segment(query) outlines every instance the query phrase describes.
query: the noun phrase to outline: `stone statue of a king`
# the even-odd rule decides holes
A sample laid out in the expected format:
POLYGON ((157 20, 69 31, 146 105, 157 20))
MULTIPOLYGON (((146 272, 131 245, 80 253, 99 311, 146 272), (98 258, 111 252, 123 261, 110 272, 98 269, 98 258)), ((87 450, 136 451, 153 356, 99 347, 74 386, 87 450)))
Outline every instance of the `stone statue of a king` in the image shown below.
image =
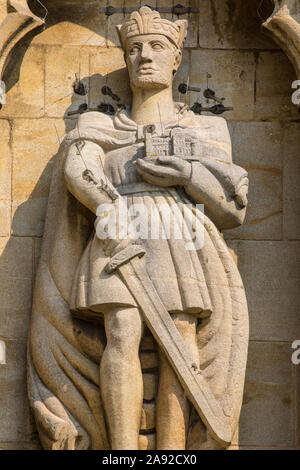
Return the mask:
POLYGON ((221 117, 194 114, 186 105, 172 101, 172 81, 180 64, 187 27, 187 20, 170 21, 162 18, 157 11, 143 7, 117 28, 128 69, 133 98, 131 108, 120 107, 113 116, 97 112, 87 112, 81 115, 74 130, 66 135, 55 158, 41 256, 36 277, 28 352, 28 387, 29 397, 43 449, 214 449, 228 447, 236 435, 242 400, 248 340, 248 313, 243 285, 232 255, 223 238, 221 230, 236 227, 243 223, 247 203, 248 173, 232 162, 230 137, 225 120, 221 117), (157 359, 156 363, 144 359, 151 350, 157 359))

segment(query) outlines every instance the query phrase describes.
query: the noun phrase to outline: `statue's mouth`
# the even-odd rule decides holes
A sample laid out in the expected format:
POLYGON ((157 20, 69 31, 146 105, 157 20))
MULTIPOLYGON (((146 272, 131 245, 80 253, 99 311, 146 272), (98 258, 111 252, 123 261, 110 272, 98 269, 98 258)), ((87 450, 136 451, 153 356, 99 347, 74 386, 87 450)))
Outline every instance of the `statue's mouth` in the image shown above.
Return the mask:
POLYGON ((151 73, 156 72, 156 69, 155 69, 151 67, 140 67, 138 70, 139 73, 144 74, 153 74, 151 73))

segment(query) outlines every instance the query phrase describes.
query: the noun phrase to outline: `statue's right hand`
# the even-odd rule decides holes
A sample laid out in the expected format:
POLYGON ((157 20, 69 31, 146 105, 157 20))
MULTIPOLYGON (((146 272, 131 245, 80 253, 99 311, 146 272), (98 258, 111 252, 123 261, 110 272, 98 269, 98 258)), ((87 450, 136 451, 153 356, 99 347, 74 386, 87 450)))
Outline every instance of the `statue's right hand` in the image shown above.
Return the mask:
POLYGON ((111 239, 105 239, 107 240, 103 240, 103 250, 105 255, 111 257, 123 250, 125 248, 134 243, 134 241, 130 239, 126 239, 120 240, 115 239, 109 240, 111 239))

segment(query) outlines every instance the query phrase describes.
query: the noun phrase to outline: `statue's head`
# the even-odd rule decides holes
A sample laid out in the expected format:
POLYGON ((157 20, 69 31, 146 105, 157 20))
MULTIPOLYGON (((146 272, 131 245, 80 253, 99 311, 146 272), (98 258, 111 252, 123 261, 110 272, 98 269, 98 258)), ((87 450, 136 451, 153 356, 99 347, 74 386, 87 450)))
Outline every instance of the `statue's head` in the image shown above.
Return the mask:
POLYGON ((132 13, 129 20, 117 26, 121 44, 124 50, 125 60, 127 64, 129 73, 131 86, 133 89, 138 88, 167 88, 172 84, 173 78, 181 62, 183 44, 186 36, 187 28, 187 20, 178 20, 174 22, 161 18, 159 13, 150 9, 149 7, 143 7, 132 13))

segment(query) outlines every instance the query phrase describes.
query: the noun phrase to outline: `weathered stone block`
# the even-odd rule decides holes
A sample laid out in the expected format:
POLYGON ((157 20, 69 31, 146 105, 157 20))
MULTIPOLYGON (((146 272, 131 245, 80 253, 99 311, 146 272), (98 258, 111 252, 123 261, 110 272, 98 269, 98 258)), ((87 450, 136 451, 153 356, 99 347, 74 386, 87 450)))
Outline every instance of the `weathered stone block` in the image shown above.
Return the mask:
POLYGON ((1 137, 0 144, 0 200, 10 200, 11 196, 11 160, 10 137, 10 126, 8 121, 0 119, 0 133, 1 137))
POLYGON ((247 122, 233 122, 229 124, 229 129, 232 137, 233 159, 235 163, 245 168, 249 173, 249 204, 247 210, 245 223, 237 229, 225 231, 224 232, 226 238, 244 239, 271 239, 278 240, 282 238, 283 209, 282 194, 282 168, 283 154, 282 147, 283 131, 279 123, 247 122))
POLYGON ((91 2, 77 2, 75 7, 71 8, 67 3, 60 3, 51 2, 47 7, 49 11, 46 24, 46 29, 42 32, 34 37, 32 44, 46 44, 50 45, 59 44, 75 46, 91 45, 96 46, 106 46, 106 21, 107 17, 99 9, 103 7, 102 2, 91 2))
POLYGON ((34 238, 33 241, 33 273, 35 277, 35 275, 38 265, 41 252, 42 239, 40 238, 34 238))
POLYGON ((143 374, 144 388, 144 394, 143 396, 145 400, 149 401, 154 399, 156 394, 157 384, 157 375, 153 373, 145 373, 143 374))
POLYGON ((243 225, 235 229, 224 231, 224 234, 227 239, 250 239, 263 240, 267 239, 282 240, 282 222, 283 216, 282 193, 282 172, 278 169, 252 169, 244 165, 245 169, 248 169, 249 175, 249 190, 247 211, 245 221, 243 225))
POLYGON ((41 117, 44 113, 44 51, 42 47, 33 45, 27 48, 26 46, 16 48, 7 68, 3 79, 6 84, 6 103, 0 111, 0 117, 41 117))
POLYGON ((45 72, 46 76, 45 93, 45 112, 47 116, 54 117, 67 117, 68 113, 78 110, 80 104, 86 103, 88 99, 88 95, 80 95, 75 93, 73 89, 76 73, 83 81, 84 85, 88 88, 89 82, 89 60, 88 47, 82 47, 78 48, 70 47, 46 46, 45 51, 45 72))
POLYGON ((10 234, 11 224, 11 205, 10 201, 2 200, 0 200, 0 237, 5 237, 9 235, 10 234))
MULTIPOLYGON (((124 15, 119 13, 115 13, 107 18, 107 46, 110 47, 116 46, 119 47, 120 43, 117 31, 115 26, 122 23, 124 20, 124 15)), ((117 8, 123 8, 124 6, 123 1, 121 0, 111 0, 109 3, 110 6, 117 8)))
POLYGON ((242 166, 254 169, 282 169, 283 154, 282 149, 283 130, 281 125, 277 122, 228 122, 229 131, 231 135, 232 143, 233 158, 234 162, 242 166))
POLYGON ((255 48, 269 49, 277 48, 276 44, 264 34, 261 29, 262 20, 259 15, 266 19, 272 10, 265 10, 265 5, 258 0, 253 0, 249 1, 241 0, 229 1, 225 2, 222 0, 202 0, 199 2, 199 40, 200 46, 204 48, 245 49, 251 49, 255 48), (260 11, 258 14, 258 7, 260 11))
POLYGON ((284 233, 287 238, 293 240, 300 239, 300 196, 299 192, 300 170, 299 147, 300 123, 292 123, 286 126, 284 141, 285 164, 284 179, 284 192, 285 222, 284 233))
POLYGON ((35 120, 22 120, 14 121, 13 130, 13 153, 14 157, 13 166, 13 217, 12 226, 14 234, 24 236, 41 236, 43 232, 43 228, 52 169, 52 163, 51 159, 56 152, 59 146, 58 138, 61 139, 65 132, 64 122, 61 120, 43 119, 35 120))
POLYGON ((257 59, 256 80, 255 103, 255 119, 263 120, 272 119, 284 120, 285 119, 295 119, 299 118, 297 108, 292 102, 291 97, 293 91, 291 87, 292 83, 296 78, 295 72, 286 55, 282 52, 272 51, 274 52, 260 52, 257 59))
POLYGON ((11 276, 17 278, 31 278, 32 272, 32 242, 31 238, 11 237, 10 239, 0 238, 1 248, 1 259, 0 272, 2 276, 11 276))
POLYGON ((11 164, 10 133, 10 126, 8 121, 4 120, 0 120, 0 133, 1 137, 0 146, 0 236, 8 236, 10 232, 11 216, 11 164))
POLYGON ((130 90, 128 74, 125 63, 123 51, 119 48, 97 49, 91 48, 90 57, 90 92, 89 96, 91 108, 96 108, 102 102, 111 104, 116 110, 117 102, 107 95, 102 94, 101 90, 104 85, 110 87, 113 93, 120 97, 120 101, 117 103, 128 104, 131 102, 131 90, 130 90))
POLYGON ((143 370, 152 369, 158 367, 158 357, 156 352, 141 351, 140 354, 140 356, 141 366, 143 370))
POLYGON ((157 3, 156 0, 141 0, 140 3, 141 6, 149 6, 153 8, 155 8, 157 3))
POLYGON ((28 442, 24 442, 20 441, 16 442, 1 442, 0 445, 0 450, 42 450, 42 448, 39 440, 37 436, 36 440, 35 440, 28 442))
POLYGON ((293 426, 294 422, 293 405, 293 390, 291 352, 290 346, 285 344, 250 342, 246 380, 243 404, 240 422, 240 445, 245 446, 255 446, 259 445, 261 448, 272 447, 286 447, 294 445, 294 439, 293 426))
MULTIPOLYGON (((168 8, 171 10, 173 6, 174 5, 173 0, 157 0, 156 3, 157 8, 168 8)), ((171 13, 163 13, 161 16, 166 19, 170 21, 174 21, 173 14, 171 13)))
POLYGON ((145 430, 150 430, 155 428, 155 403, 144 403, 143 405, 141 417, 141 422, 140 429, 145 430))
POLYGON ((0 441, 9 442, 22 442, 31 441, 35 436, 35 430, 33 421, 29 411, 26 386, 26 341, 6 341, 7 349, 7 361, 6 365, 0 365, 0 379, 1 395, 0 418, 1 425, 0 428, 0 441))
POLYGON ((104 47, 106 46, 105 31, 103 31, 104 35, 97 34, 99 32, 94 32, 90 29, 77 24, 71 23, 68 21, 61 21, 63 22, 48 25, 47 29, 33 39, 33 44, 61 45, 76 46, 88 45, 104 47))
POLYGON ((13 201, 12 208, 12 234, 19 236, 42 236, 44 228, 45 217, 47 208, 48 198, 46 197, 38 197, 40 198, 29 199, 23 202, 17 201, 13 201))
POLYGON ((154 339, 151 333, 147 332, 147 334, 143 337, 141 341, 140 348, 141 351, 145 350, 148 351, 152 351, 156 349, 156 344, 154 339))
MULTIPOLYGON (((186 14, 177 16, 178 15, 173 15, 173 21, 176 21, 178 19, 186 19, 188 22, 188 27, 187 36, 184 45, 186 47, 196 47, 198 42, 199 17, 199 14, 195 13, 186 14)), ((198 8, 198 2, 191 2, 188 0, 180 0, 179 4, 185 7, 193 6, 198 8)), ((173 3, 174 6, 179 3, 173 3)), ((169 7, 172 8, 172 5, 169 7)))
POLYGON ((0 0, 0 23, 4 20, 7 14, 7 4, 6 0, 0 0))
POLYGON ((182 83, 187 83, 190 71, 190 51, 186 49, 183 52, 182 61, 180 66, 175 76, 173 83, 173 92, 174 100, 180 102, 184 102, 189 103, 189 93, 185 94, 181 94, 178 90, 179 85, 182 83))
MULTIPOLYGON (((207 72, 211 75, 209 82, 209 88, 213 89, 220 98, 225 97, 225 105, 234 107, 233 111, 226 112, 226 119, 243 120, 252 120, 254 111, 254 85, 255 63, 253 53, 247 52, 230 51, 208 50, 191 50, 191 59, 190 84, 199 87, 204 91, 207 87, 207 72)), ((191 105, 198 100, 204 105, 212 106, 214 104, 211 100, 207 105, 206 99, 197 93, 191 92, 190 97, 191 105)))
POLYGON ((0 238, 0 296, 1 300, 0 309, 0 336, 3 338, 26 338, 28 331, 29 317, 31 309, 32 293, 32 239, 24 237, 11 237, 10 239, 6 238, 0 238))
POLYGON ((250 329, 250 338, 254 340, 275 341, 286 341, 291 342, 295 339, 300 338, 299 305, 299 297, 300 281, 299 277, 300 255, 300 242, 258 241, 229 241, 230 246, 234 249, 238 257, 238 265, 245 286, 249 309, 250 329))

